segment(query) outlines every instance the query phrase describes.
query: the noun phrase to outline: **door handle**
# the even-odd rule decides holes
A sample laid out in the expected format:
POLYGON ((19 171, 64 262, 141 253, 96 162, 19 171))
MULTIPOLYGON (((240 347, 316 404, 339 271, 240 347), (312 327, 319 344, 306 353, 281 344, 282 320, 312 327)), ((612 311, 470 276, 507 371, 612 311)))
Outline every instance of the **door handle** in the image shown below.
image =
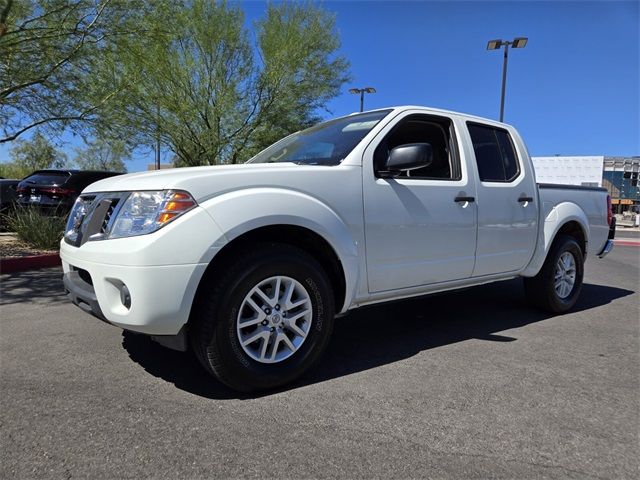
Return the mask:
POLYGON ((457 196, 456 198, 455 196, 454 202, 458 203, 461 202, 468 202, 470 203, 475 201, 475 197, 469 196, 457 196))
POLYGON ((521 203, 523 202, 527 202, 529 203, 533 202, 533 198, 532 197, 522 196, 520 197, 519 197, 517 201, 521 203))

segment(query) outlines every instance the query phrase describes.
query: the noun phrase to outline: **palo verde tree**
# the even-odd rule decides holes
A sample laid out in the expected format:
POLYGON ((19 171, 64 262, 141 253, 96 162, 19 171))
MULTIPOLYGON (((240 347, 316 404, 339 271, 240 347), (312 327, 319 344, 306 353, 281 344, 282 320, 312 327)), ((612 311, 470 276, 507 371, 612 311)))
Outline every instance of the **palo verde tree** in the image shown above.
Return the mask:
POLYGON ((10 152, 12 161, 7 164, 3 164, 4 168, 12 170, 13 176, 21 178, 36 170, 51 168, 61 168, 65 167, 67 159, 65 154, 57 149, 40 131, 36 130, 31 139, 20 139, 15 142, 10 152))
POLYGON ((138 21, 145 34, 138 36, 120 36, 102 52, 101 63, 91 72, 99 85, 127 85, 99 112, 102 128, 135 144, 151 144, 158 138, 174 152, 179 166, 242 162, 278 138, 318 121, 314 114, 337 94, 348 78, 348 61, 336 54, 339 42, 332 15, 312 4, 288 3, 267 6, 265 16, 255 24, 252 34, 246 29, 242 9, 225 3, 206 0, 156 1, 155 8, 138 21))
POLYGON ((125 142, 119 139, 107 139, 99 136, 87 142, 85 148, 76 148, 73 163, 76 168, 87 170, 95 170, 125 172, 128 171, 124 161, 129 157, 131 153, 125 142))
POLYGON ((97 81, 90 74, 100 62, 100 52, 119 36, 142 34, 134 19, 144 15, 149 6, 142 0, 0 0, 0 143, 12 141, 36 127, 46 133, 58 133, 66 129, 82 132, 90 129, 100 108, 106 104, 113 95, 121 90, 122 85, 97 81))

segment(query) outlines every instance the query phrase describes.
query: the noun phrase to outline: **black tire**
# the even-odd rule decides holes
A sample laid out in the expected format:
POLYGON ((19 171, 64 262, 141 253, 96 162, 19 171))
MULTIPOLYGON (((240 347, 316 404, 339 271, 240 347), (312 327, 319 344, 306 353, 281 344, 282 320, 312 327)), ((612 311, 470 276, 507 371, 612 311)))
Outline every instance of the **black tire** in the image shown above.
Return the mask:
POLYGON ((303 250, 286 244, 263 244, 251 247, 251 251, 244 251, 238 260, 226 268, 226 272, 212 272, 211 278, 204 280, 195 309, 190 330, 190 341, 196 355, 204 367, 223 383, 235 390, 245 392, 270 389, 292 382, 310 368, 319 358, 327 346, 333 328, 334 314, 334 298, 330 282, 325 272, 317 261, 303 250), (245 352, 238 337, 236 323, 239 310, 245 297, 252 288, 265 279, 276 275, 287 276, 296 280, 305 287, 311 298, 312 319, 309 332, 299 349, 288 358, 277 363, 266 364, 253 359, 245 352))
POLYGON ((539 273, 534 277, 524 279, 524 287, 527 300, 534 306, 548 312, 555 313, 563 313, 571 309, 577 301, 582 287, 584 270, 584 260, 582 250, 574 238, 566 235, 558 235, 553 244, 539 273), (572 290, 564 299, 555 290, 555 269, 560 256, 567 251, 573 255, 576 265, 575 281, 572 290))

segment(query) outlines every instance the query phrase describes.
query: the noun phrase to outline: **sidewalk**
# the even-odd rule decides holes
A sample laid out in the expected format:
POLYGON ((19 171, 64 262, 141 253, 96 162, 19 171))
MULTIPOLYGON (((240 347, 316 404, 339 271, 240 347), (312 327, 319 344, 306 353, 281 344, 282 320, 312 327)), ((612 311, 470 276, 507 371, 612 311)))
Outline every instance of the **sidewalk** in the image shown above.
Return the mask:
POLYGON ((640 228, 636 227, 629 227, 617 226, 615 234, 615 243, 623 245, 636 245, 639 240, 640 242, 640 228), (625 243, 629 241, 631 243, 625 243))

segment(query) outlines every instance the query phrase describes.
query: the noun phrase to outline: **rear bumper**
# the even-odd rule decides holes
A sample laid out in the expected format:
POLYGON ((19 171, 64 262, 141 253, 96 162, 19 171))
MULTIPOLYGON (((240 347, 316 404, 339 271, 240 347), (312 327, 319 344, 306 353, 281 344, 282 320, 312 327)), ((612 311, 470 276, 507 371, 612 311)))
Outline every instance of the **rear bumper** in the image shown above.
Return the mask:
POLYGON ((615 232, 616 222, 616 218, 613 216, 609 231, 608 238, 601 252, 597 253, 599 258, 603 258, 613 249, 614 245, 615 232))
POLYGON ((603 258, 612 250, 613 250, 614 245, 614 241, 612 239, 608 239, 603 249, 598 255, 599 258, 603 258))
POLYGON ((74 200, 42 200, 35 202, 30 201, 29 199, 19 198, 15 203, 21 207, 28 208, 38 208, 43 211, 47 211, 52 212, 54 211, 62 213, 68 212, 72 208, 74 200))

